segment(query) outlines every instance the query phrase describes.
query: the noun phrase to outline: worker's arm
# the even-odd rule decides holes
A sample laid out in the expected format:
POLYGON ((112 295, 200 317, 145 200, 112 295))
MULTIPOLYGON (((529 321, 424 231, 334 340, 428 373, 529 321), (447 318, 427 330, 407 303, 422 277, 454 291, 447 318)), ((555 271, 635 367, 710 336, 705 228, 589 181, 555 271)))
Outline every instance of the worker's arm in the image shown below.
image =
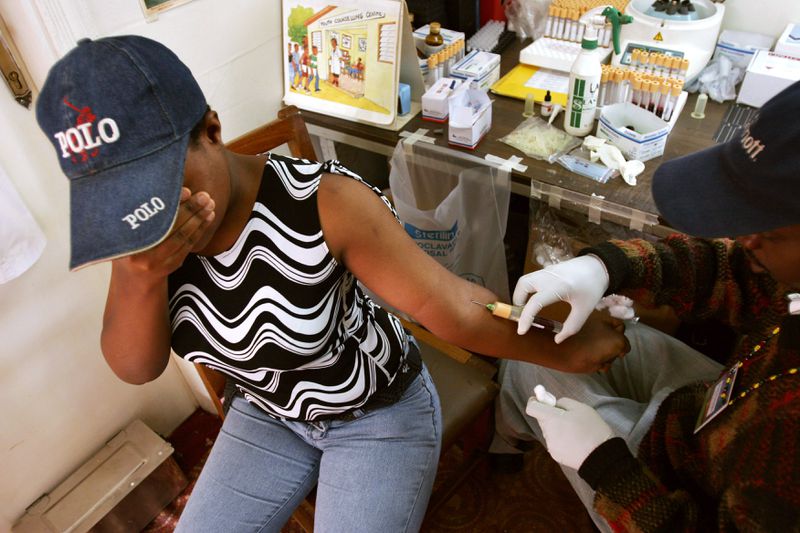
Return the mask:
POLYGON ((193 195, 183 187, 177 219, 168 237, 158 245, 143 252, 113 260, 111 277, 104 314, 101 347, 106 361, 119 378, 129 383, 140 384, 153 380, 162 373, 169 360, 171 332, 168 311, 167 277, 180 266, 194 245, 214 218, 214 203, 205 191, 193 195))
POLYGON ((419 248, 373 191, 351 178, 330 174, 323 177, 318 194, 319 210, 325 239, 334 257, 341 262, 366 286, 391 306, 409 315, 442 339, 472 351, 492 356, 530 361, 565 371, 576 372, 596 371, 629 349, 620 321, 599 314, 590 319, 581 332, 558 346, 553 341, 553 334, 536 330, 522 336, 516 334, 516 323, 495 317, 470 301, 493 302, 497 298, 491 291, 463 279, 448 271, 419 248))

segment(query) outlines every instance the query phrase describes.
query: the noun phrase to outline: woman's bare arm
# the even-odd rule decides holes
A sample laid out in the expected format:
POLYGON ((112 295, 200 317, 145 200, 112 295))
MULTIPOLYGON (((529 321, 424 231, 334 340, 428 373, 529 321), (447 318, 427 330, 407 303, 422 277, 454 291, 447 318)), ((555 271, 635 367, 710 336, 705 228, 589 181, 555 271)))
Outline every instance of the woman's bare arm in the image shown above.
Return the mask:
POLYGON ((407 234, 374 192, 351 178, 330 174, 323 177, 318 194, 320 216, 326 241, 333 254, 366 286, 391 306, 409 315, 442 339, 472 351, 498 357, 524 360, 571 372, 587 372, 599 370, 610 360, 626 352, 628 348, 621 323, 610 317, 593 317, 579 334, 558 346, 552 341, 552 334, 537 330, 523 336, 516 335, 516 323, 495 317, 470 301, 491 302, 497 298, 491 291, 462 279, 447 270, 421 250, 407 234))

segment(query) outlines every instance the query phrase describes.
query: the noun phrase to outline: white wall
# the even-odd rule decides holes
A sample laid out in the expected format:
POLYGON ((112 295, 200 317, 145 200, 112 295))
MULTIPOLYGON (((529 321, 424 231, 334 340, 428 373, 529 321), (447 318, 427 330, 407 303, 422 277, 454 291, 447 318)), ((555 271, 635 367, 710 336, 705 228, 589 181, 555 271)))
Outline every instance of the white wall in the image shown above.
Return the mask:
POLYGON ((796 0, 726 0, 724 4, 726 11, 723 21, 723 29, 728 29, 740 31, 748 31, 772 36, 776 38, 780 35, 789 22, 800 23, 800 1, 796 0))
MULTIPOLYGON (((32 108, 28 111, 14 101, 5 87, 0 87, 0 163, 45 233, 49 243, 37 265, 17 279, 0 287, 0 474, 0 532, 7 531, 30 503, 62 480, 130 421, 138 417, 163 436, 169 433, 196 408, 196 401, 174 362, 158 380, 144 386, 130 386, 118 380, 106 366, 99 349, 99 334, 109 270, 104 264, 68 273, 68 181, 61 175, 54 151, 38 128, 32 108)), ((31 71, 34 83, 39 88, 50 65, 74 41, 73 37, 134 33, 154 38, 172 48, 193 70, 211 105, 221 114, 226 141, 275 117, 282 97, 279 0, 197 0, 160 14, 157 21, 146 23, 137 0, 0 0, 0 10, 31 71)))

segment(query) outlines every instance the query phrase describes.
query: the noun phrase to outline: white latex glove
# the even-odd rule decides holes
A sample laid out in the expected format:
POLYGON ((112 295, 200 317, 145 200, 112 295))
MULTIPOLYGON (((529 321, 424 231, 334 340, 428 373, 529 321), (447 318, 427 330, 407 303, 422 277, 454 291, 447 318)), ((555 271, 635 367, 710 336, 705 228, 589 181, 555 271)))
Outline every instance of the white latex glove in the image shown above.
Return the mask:
POLYGON ((524 305, 518 324, 518 334, 524 335, 532 325, 533 318, 545 307, 559 301, 570 303, 571 310, 563 326, 562 331, 553 338, 556 343, 560 343, 579 331, 608 288, 609 279, 605 266, 599 258, 591 255, 586 255, 551 265, 520 278, 515 287, 513 298, 514 305, 524 305))
POLYGON ((528 401, 526 409, 527 414, 537 419, 546 442, 546 448, 555 461, 577 471, 589 455, 599 446, 606 441, 614 437, 613 431, 608 425, 592 407, 573 399, 564 397, 557 400, 556 405, 551 406, 539 401, 535 397, 531 397, 528 401))

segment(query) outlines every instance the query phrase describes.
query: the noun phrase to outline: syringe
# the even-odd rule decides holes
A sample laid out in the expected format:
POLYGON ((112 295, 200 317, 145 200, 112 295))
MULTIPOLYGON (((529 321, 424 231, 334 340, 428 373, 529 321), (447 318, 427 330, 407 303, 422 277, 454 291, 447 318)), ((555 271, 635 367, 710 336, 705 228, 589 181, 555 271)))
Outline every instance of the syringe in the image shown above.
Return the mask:
MULTIPOLYGON (((524 306, 515 306, 500 302, 496 302, 487 304, 471 300, 475 304, 483 306, 494 315, 505 319, 518 322, 524 306)), ((563 325, 561 322, 541 317, 534 316, 532 325, 538 328, 548 330, 557 333, 561 332, 563 325)))

